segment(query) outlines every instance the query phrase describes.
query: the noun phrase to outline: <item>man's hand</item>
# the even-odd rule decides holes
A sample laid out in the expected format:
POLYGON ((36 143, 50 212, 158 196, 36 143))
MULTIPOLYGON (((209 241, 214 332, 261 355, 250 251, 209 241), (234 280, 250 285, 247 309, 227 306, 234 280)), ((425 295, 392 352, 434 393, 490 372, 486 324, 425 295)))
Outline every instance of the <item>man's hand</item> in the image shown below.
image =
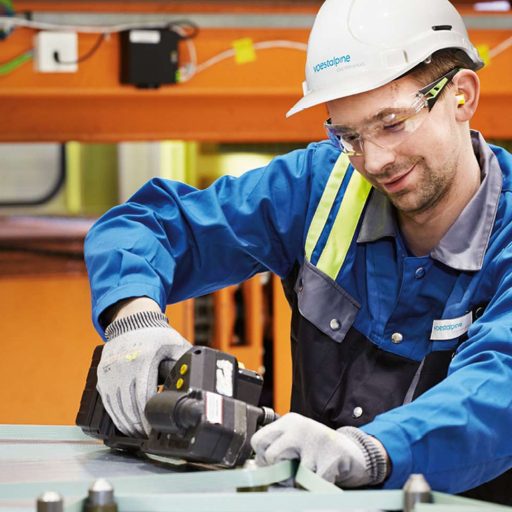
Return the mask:
POLYGON ((98 378, 97 387, 107 412, 119 430, 125 434, 138 437, 145 434, 149 435, 150 427, 144 415, 144 409, 147 402, 157 391, 158 367, 162 361, 175 361, 191 347, 190 343, 168 325, 165 315, 159 311, 140 311, 126 316, 117 316, 116 320, 108 326, 105 332, 108 341, 104 347, 97 373, 98 378))
POLYGON ((345 427, 335 430, 313 420, 295 413, 289 413, 273 423, 262 428, 253 435, 251 443, 256 453, 256 462, 260 465, 270 465, 282 460, 299 459, 302 465, 313 471, 326 480, 342 487, 357 487, 365 485, 375 485, 380 483, 386 478, 388 462, 387 455, 381 443, 361 430, 354 427, 345 427))

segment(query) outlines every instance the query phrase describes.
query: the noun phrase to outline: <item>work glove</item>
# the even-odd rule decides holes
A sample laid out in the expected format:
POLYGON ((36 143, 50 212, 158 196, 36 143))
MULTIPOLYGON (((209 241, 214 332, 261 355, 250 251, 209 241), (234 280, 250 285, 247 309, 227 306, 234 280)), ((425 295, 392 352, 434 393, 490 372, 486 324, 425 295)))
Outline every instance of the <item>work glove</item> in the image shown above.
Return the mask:
POLYGON ((253 435, 251 444, 256 454, 256 463, 261 466, 273 464, 283 460, 298 459, 302 465, 316 473, 326 480, 339 486, 348 488, 379 484, 385 479, 387 472, 387 455, 382 445, 377 444, 376 440, 358 428, 348 426, 335 430, 313 420, 295 413, 288 413, 276 421, 262 428, 253 435))
POLYGON ((167 319, 163 313, 152 311, 143 311, 116 320, 107 327, 105 334, 108 340, 103 349, 101 358, 97 371, 97 389, 101 396, 104 407, 116 426, 123 433, 132 437, 149 436, 150 426, 145 416, 144 411, 147 402, 157 391, 158 372, 160 364, 164 361, 174 362, 193 346, 175 330, 168 325, 167 319))

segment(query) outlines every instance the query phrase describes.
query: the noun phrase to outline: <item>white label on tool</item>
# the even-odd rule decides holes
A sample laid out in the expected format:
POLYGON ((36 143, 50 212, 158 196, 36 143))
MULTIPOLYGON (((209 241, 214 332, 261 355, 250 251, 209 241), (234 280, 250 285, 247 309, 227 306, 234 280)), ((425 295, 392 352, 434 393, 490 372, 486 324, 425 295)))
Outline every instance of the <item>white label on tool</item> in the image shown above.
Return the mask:
POLYGON ((129 38, 131 43, 136 43, 157 44, 160 42, 161 36, 160 32, 155 30, 131 30, 129 34, 129 38))
POLYGON ((216 391, 224 396, 233 397, 233 363, 227 360, 217 360, 216 379, 216 391))
POLYGON ((216 424, 223 424, 223 399, 220 395, 210 392, 206 392, 205 399, 205 411, 206 419, 209 423, 216 424))
POLYGON ((471 311, 464 316, 453 319, 434 320, 430 340, 450 340, 458 337, 467 332, 472 322, 472 313, 471 311))

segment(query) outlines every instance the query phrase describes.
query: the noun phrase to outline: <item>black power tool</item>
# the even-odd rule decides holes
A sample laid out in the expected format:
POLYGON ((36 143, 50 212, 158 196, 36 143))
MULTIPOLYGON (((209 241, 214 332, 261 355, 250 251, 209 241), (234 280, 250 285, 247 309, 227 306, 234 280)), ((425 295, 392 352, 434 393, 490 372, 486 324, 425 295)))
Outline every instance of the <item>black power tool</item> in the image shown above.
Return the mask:
POLYGON ((148 401, 145 408, 145 415, 151 426, 150 436, 137 438, 126 436, 118 430, 104 408, 100 395, 96 389, 97 379, 97 370, 103 346, 97 346, 94 352, 76 420, 76 424, 87 434, 102 441, 111 448, 140 452, 181 459, 191 462, 209 464, 228 468, 243 464, 251 455, 250 439, 257 429, 275 420, 278 416, 272 409, 258 406, 263 380, 258 373, 240 367, 236 358, 226 353, 205 347, 194 347, 184 354, 165 376, 161 390, 148 401))

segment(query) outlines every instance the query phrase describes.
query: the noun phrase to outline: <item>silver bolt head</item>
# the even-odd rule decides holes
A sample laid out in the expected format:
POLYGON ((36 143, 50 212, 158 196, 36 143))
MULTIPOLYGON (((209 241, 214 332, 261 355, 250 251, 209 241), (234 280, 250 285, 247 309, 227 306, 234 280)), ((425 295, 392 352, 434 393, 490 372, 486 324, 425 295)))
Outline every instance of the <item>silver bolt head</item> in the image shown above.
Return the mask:
POLYGON ((63 512, 63 499, 61 495, 56 492, 50 491, 46 491, 38 497, 37 502, 37 512, 63 512))
POLYGON ((112 485, 105 479, 100 478, 94 481, 92 485, 89 487, 88 498, 90 505, 108 505, 113 503, 114 499, 114 494, 112 485))

